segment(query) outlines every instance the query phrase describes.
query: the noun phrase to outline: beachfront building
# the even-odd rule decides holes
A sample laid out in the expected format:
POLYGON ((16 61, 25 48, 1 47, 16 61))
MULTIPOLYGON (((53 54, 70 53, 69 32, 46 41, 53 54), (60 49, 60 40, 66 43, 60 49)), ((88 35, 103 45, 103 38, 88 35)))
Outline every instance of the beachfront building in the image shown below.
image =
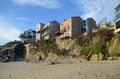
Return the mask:
POLYGON ((34 40, 35 40, 36 35, 36 31, 30 29, 21 34, 20 35, 19 37, 22 43, 28 42, 34 40))
POLYGON ((60 38, 68 38, 66 37, 74 38, 80 35, 82 32, 81 30, 82 28, 81 24, 82 20, 79 16, 74 16, 76 17, 71 17, 67 19, 64 19, 60 24, 60 34, 61 32, 60 38))
POLYGON ((115 24, 116 28, 115 33, 120 33, 120 3, 115 9, 115 24))
POLYGON ((78 16, 74 16, 76 17, 71 17, 67 19, 64 19, 60 24, 60 31, 59 36, 60 34, 59 38, 74 38, 80 35, 80 34, 89 33, 93 32, 96 28, 96 21, 92 18, 88 18, 85 20, 84 20, 78 16))
POLYGON ((36 28, 36 41, 41 39, 42 38, 42 34, 40 33, 43 28, 45 25, 46 24, 41 23, 37 23, 36 28))
POLYGON ((82 33, 90 33, 94 31, 96 27, 96 21, 92 18, 87 18, 86 20, 82 20, 82 24, 81 22, 82 26, 82 33))
POLYGON ((115 23, 113 22, 108 22, 106 23, 100 24, 100 29, 103 29, 104 28, 110 31, 113 31, 114 33, 115 29, 115 23))
MULTIPOLYGON (((41 24, 40 23, 39 28, 36 29, 37 34, 38 32, 37 36, 39 39, 36 40, 47 39, 56 37, 55 33, 58 31, 59 31, 60 27, 60 25, 57 21, 53 20, 54 21, 51 21, 44 25, 45 24, 41 24), (37 31, 37 29, 38 29, 38 30, 37 31), (41 38, 39 38, 39 37, 40 37, 41 38)), ((37 25, 37 27, 38 27, 38 26, 37 25)))

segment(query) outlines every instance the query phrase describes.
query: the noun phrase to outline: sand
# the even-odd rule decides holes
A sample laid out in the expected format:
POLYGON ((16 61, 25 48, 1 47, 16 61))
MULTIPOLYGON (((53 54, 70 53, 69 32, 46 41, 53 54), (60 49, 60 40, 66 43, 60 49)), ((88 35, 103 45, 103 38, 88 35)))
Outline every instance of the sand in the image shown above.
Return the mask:
POLYGON ((113 61, 86 61, 75 63, 64 63, 52 65, 49 64, 44 62, 35 63, 27 62, 12 62, 4 63, 0 63, 0 79, 120 79, 120 60, 115 60, 113 61))

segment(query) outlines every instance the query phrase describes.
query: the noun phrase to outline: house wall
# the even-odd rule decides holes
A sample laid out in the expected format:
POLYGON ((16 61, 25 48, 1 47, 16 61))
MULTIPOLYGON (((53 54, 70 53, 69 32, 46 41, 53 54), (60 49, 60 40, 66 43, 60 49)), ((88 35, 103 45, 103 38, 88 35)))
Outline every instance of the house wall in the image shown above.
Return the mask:
POLYGON ((43 38, 46 37, 47 34, 49 36, 48 40, 50 37, 54 38, 55 36, 55 34, 58 30, 59 32, 60 26, 60 24, 56 21, 52 21, 50 22, 45 25, 46 27, 45 26, 44 30, 40 31, 45 33, 42 34, 43 38))
POLYGON ((115 33, 120 33, 120 4, 115 8, 116 14, 115 12, 115 16, 116 20, 115 18, 115 24, 116 28, 115 33))
POLYGON ((35 30, 33 33, 33 29, 32 31, 31 29, 26 31, 18 37, 21 39, 22 43, 27 42, 31 40, 33 40, 37 37, 36 36, 35 30))
POLYGON ((50 23, 50 27, 51 28, 47 29, 47 31, 50 37, 55 37, 56 36, 55 33, 60 30, 60 24, 57 22, 54 21, 50 23))
POLYGON ((40 31, 41 31, 45 24, 42 23, 38 23, 36 26, 36 40, 40 40, 41 39, 41 35, 40 31))
POLYGON ((106 23, 100 25, 101 30, 102 28, 106 28, 108 30, 115 30, 115 23, 113 22, 110 22, 106 23))
POLYGON ((93 31, 96 27, 96 21, 92 18, 88 18, 87 20, 89 31, 90 32, 92 32, 92 29, 93 31))
POLYGON ((80 17, 73 17, 72 20, 72 38, 74 38, 80 35, 81 33, 82 35, 82 28, 81 24, 82 20, 80 17), (75 28, 77 29, 74 29, 75 28))
POLYGON ((61 22, 60 27, 60 32, 65 32, 63 33, 71 37, 72 37, 72 19, 70 17, 69 19, 65 19, 63 20, 65 21, 61 22))
POLYGON ((71 36, 69 37, 74 38, 80 35, 81 33, 81 24, 80 24, 82 20, 80 17, 72 17, 68 19, 65 19, 62 23, 61 21, 60 28, 60 32, 64 32, 65 37, 66 36, 71 36))
POLYGON ((120 17, 120 3, 115 9, 116 13, 115 11, 115 17, 117 21, 120 17))

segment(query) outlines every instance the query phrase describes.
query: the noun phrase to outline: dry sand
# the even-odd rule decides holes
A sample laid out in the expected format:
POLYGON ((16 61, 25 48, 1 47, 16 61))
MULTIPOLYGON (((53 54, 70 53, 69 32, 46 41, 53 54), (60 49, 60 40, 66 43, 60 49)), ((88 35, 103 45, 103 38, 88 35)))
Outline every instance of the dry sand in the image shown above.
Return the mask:
POLYGON ((50 65, 47 63, 40 62, 38 63, 22 62, 14 62, 4 63, 0 63, 0 79, 120 79, 120 61, 83 61, 85 62, 73 63, 64 63, 60 64, 50 65))

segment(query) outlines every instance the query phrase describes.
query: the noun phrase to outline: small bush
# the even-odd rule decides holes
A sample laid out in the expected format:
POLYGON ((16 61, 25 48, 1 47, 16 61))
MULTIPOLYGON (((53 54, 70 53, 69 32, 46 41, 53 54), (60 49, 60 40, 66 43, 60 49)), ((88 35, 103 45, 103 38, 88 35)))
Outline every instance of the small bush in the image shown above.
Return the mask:
POLYGON ((108 57, 109 54, 108 53, 106 45, 102 44, 98 43, 100 44, 93 44, 87 47, 82 49, 81 52, 80 56, 81 55, 87 55, 88 54, 91 49, 93 54, 97 54, 101 53, 105 56, 103 57, 108 57))

